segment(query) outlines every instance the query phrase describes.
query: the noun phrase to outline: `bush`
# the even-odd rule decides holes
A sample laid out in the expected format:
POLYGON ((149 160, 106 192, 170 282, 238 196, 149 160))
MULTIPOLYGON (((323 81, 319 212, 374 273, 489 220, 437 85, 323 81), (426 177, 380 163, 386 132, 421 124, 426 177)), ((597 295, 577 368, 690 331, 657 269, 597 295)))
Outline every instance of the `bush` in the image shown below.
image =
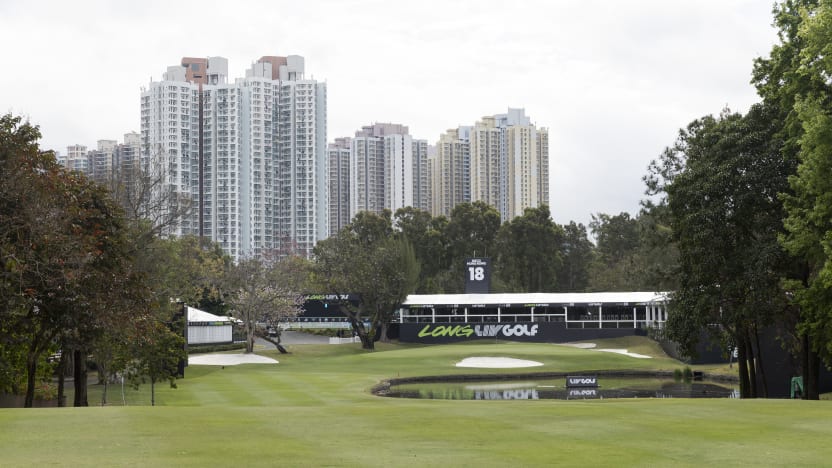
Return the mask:
POLYGON ((352 329, 334 328, 299 328, 291 330, 300 332, 319 336, 334 337, 351 337, 353 333, 352 329))
POLYGON ((673 374, 674 380, 677 382, 681 381, 683 377, 683 371, 677 368, 675 370, 674 368, 673 374))
POLYGON ((195 345, 188 345, 188 353, 191 354, 207 353, 227 351, 234 350, 245 349, 245 342, 240 342, 238 343, 215 344, 195 345))
POLYGON ((692 381, 693 377, 693 373, 690 367, 686 366, 683 371, 683 375, 684 379, 685 382, 689 382, 692 381))

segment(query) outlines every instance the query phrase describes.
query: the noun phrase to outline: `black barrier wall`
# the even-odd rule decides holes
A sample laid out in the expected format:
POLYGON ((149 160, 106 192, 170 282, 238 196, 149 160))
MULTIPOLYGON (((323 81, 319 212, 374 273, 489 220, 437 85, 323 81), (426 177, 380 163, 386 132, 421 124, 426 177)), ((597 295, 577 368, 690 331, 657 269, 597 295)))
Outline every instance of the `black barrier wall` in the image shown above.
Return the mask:
POLYGON ((483 339, 515 341, 525 342, 562 343, 566 342, 629 336, 646 336, 646 331, 642 329, 624 328, 619 329, 595 328, 566 328, 566 324, 562 322, 515 322, 511 323, 405 323, 399 324, 399 341, 431 344, 438 343, 449 343, 483 339))

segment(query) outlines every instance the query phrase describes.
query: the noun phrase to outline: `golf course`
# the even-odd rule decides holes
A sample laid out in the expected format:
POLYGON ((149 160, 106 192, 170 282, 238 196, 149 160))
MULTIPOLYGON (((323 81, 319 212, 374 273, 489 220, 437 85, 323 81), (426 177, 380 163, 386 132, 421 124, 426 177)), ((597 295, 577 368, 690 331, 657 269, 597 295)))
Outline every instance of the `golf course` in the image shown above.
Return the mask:
MULTIPOLYGON (((832 409, 828 401, 659 398, 571 400, 513 400, 491 401, 387 398, 373 395, 371 390, 382 381, 404 377, 543 372, 598 372, 606 370, 675 370, 686 365, 667 357, 654 342, 638 337, 598 341, 598 348, 626 349, 650 359, 569 346, 488 341, 474 343, 429 346, 379 343, 376 352, 361 351, 359 344, 329 345, 289 345, 289 355, 262 349, 256 353, 277 360, 278 364, 190 365, 174 389, 165 382, 155 386, 156 406, 150 406, 150 384, 142 385, 139 389, 110 385, 107 406, 100 406, 101 385, 91 385, 88 408, 0 409, 0 466, 554 466, 823 466, 832 461, 832 409), (535 361, 543 365, 532 368, 459 368, 455 364, 470 357, 500 357, 535 361)), ((695 367, 710 374, 730 373, 728 366, 695 367)))

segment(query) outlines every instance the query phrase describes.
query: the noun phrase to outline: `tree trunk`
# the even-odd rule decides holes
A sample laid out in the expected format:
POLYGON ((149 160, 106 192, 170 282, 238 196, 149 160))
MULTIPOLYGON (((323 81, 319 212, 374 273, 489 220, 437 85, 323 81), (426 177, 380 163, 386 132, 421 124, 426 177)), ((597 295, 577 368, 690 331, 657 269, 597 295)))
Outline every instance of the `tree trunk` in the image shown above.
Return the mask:
POLYGON ((155 406, 155 380, 153 379, 151 379, 151 406, 155 406))
POLYGON ((65 407, 65 384, 66 358, 67 354, 62 348, 58 368, 58 378, 57 403, 58 407, 65 407))
POLYGON ((362 349, 369 350, 374 350, 374 343, 372 339, 369 335, 363 323, 354 316, 349 317, 353 329, 359 338, 362 344, 362 349))
POLYGON ((246 349, 245 353, 249 354, 254 352, 253 351, 255 339, 255 329, 254 325, 250 323, 245 323, 246 339, 246 349))
POLYGON ((762 386, 762 392, 759 396, 766 398, 768 397, 767 381, 764 368, 760 344, 759 333, 757 328, 755 325, 754 330, 754 336, 756 344, 756 350, 757 357, 756 362, 758 367, 757 368, 759 373, 762 386))
POLYGON ((387 322, 383 322, 380 327, 380 341, 385 343, 389 343, 390 341, 389 337, 388 336, 388 329, 389 325, 387 322))
POLYGON ((37 368, 37 360, 38 356, 35 350, 30 349, 30 351, 27 356, 27 385, 24 403, 24 408, 31 408, 33 405, 35 384, 37 368))
POLYGON ((740 388, 740 398, 750 398, 750 384, 748 379, 747 358, 747 353, 745 347, 745 340, 738 336, 737 344, 738 352, 738 360, 737 358, 740 388))
POLYGON ((808 373, 810 376, 809 382, 812 384, 808 387, 804 385, 804 389, 808 400, 819 400, 819 379, 820 361, 817 351, 809 350, 809 364, 808 373))
POLYGON ((810 345, 810 341, 808 333, 804 332, 801 336, 801 344, 800 348, 801 360, 801 375, 803 378, 803 392, 802 399, 809 399, 809 390, 812 386, 811 375, 809 371, 810 367, 810 356, 811 352, 810 345))
POLYGON ((748 367, 750 387, 750 398, 756 398, 759 396, 758 388, 757 373, 756 374, 757 359, 754 348, 751 343, 748 330, 745 330, 743 334, 745 342, 746 351, 748 359, 748 367))
POLYGON ((87 386, 87 369, 85 355, 81 350, 77 349, 73 351, 74 361, 74 388, 75 392, 73 405, 76 407, 84 407, 88 406, 87 386))

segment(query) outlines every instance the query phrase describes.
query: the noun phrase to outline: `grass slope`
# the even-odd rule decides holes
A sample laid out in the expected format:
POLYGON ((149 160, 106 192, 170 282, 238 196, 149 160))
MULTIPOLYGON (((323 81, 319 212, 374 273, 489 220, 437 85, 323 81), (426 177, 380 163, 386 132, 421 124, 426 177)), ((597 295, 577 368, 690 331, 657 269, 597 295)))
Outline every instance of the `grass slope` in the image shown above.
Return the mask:
MULTIPOLYGON (((634 351, 659 356, 650 360, 553 345, 502 343, 425 346, 383 345, 375 353, 362 352, 356 345, 291 347, 292 355, 265 354, 280 360, 279 365, 190 366, 176 389, 157 385, 157 406, 118 406, 53 409, 0 409, 0 465, 5 466, 411 466, 429 464, 452 466, 498 466, 589 465, 595 466, 828 465, 832 453, 827 440, 832 430, 832 413, 828 402, 777 400, 756 401, 664 399, 581 401, 455 401, 390 399, 371 396, 367 391, 380 380, 400 376, 476 373, 526 372, 530 369, 506 370, 458 369, 453 363, 471 356, 503 356, 544 362, 539 371, 579 371, 589 369, 673 369, 683 366, 652 349, 649 342, 630 342, 627 346, 599 342, 599 347, 629 347, 634 351)), ((129 401, 149 400, 147 386, 129 394, 129 401)), ((111 390, 111 401, 121 402, 120 391, 111 390)))

